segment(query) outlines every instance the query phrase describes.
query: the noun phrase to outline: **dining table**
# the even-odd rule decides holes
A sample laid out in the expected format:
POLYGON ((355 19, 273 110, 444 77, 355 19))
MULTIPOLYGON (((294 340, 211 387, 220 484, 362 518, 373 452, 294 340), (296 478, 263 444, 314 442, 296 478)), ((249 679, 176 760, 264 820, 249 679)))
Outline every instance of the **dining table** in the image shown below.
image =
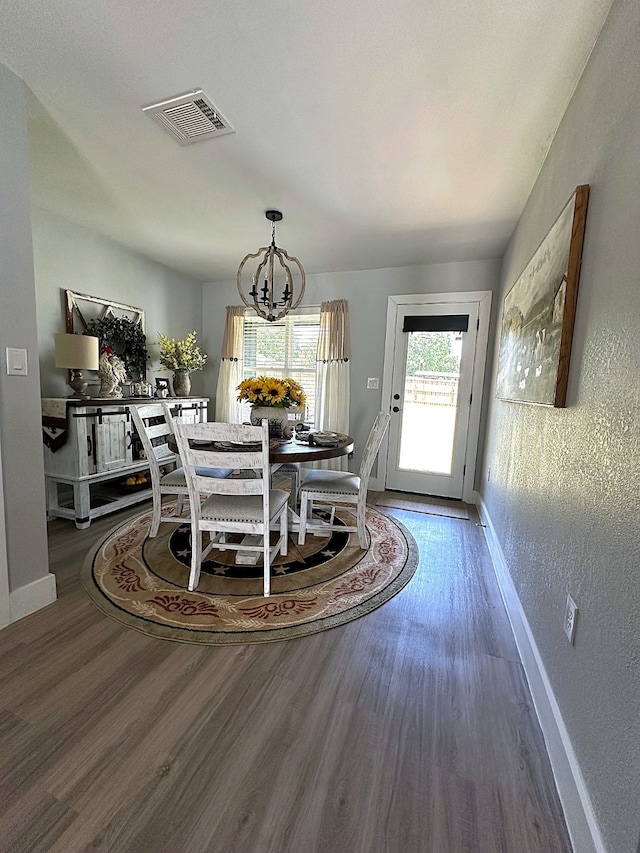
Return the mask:
MULTIPOLYGON (((270 440, 269 458, 272 478, 277 470, 293 463, 310 463, 345 456, 353 452, 354 446, 353 438, 345 434, 335 433, 335 440, 329 444, 323 444, 315 442, 312 434, 307 436, 302 441, 296 432, 291 440, 270 440)), ((289 503, 289 532, 298 532, 300 519, 296 507, 296 496, 292 493, 289 503)))
MULTIPOLYGON (((269 458, 272 475, 284 465, 292 463, 309 463, 347 456, 354 451, 354 439, 349 435, 337 433, 334 441, 330 444, 316 443, 312 433, 300 438, 297 433, 290 439, 270 439, 269 458)), ((300 518, 295 508, 290 505, 288 511, 289 533, 295 533, 299 528, 300 518)), ((213 442, 209 444, 198 440, 198 450, 219 450, 224 449, 222 444, 213 442)), ((172 435, 167 442, 170 451, 178 453, 177 443, 172 435)), ((237 559, 242 555, 245 561, 252 552, 238 552, 237 559)), ((318 525, 318 536, 323 525, 320 521, 318 525)), ((238 447, 234 446, 234 451, 238 453, 238 447)))
POLYGON ((270 441, 269 460, 273 466, 297 462, 302 463, 308 463, 346 456, 353 452, 354 446, 353 437, 343 434, 336 433, 336 440, 330 444, 324 444, 316 443, 311 435, 308 440, 300 440, 295 437, 286 441, 274 440, 270 441))
MULTIPOLYGON (((354 441, 352 437, 345 434, 337 433, 335 442, 330 444, 315 443, 312 435, 302 440, 294 438, 286 440, 270 439, 269 456, 273 474, 281 465, 292 463, 310 463, 350 455, 354 449, 354 441)), ((222 449, 221 445, 214 443, 208 445, 203 442, 197 442, 200 450, 218 450, 222 449)), ((178 452, 177 443, 174 437, 170 437, 168 441, 168 448, 174 453, 178 452)), ((233 450, 238 451, 237 445, 233 450)))

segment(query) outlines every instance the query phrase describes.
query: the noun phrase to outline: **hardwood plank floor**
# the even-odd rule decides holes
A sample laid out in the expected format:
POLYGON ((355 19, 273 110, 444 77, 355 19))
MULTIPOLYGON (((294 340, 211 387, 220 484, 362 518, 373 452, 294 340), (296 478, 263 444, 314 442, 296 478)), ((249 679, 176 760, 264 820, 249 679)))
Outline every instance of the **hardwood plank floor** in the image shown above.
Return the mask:
POLYGON ((570 853, 571 849, 538 722, 475 512, 466 521, 388 509, 412 532, 420 547, 420 567, 407 587, 387 604, 363 618, 321 634, 272 644, 224 647, 191 646, 146 637, 103 616, 79 590, 78 573, 88 548, 113 526, 138 509, 95 521, 88 530, 79 531, 67 520, 50 523, 51 569, 58 579, 58 602, 0 631, 0 853, 382 853, 570 853))

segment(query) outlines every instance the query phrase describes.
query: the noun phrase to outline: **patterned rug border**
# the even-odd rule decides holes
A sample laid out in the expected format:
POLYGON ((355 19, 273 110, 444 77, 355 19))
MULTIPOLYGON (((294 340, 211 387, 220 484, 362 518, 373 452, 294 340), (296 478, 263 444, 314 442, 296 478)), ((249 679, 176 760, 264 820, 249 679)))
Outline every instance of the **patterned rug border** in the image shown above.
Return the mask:
POLYGON ((407 548, 407 558, 404 565, 396 577, 386 586, 372 597, 340 613, 289 627, 268 628, 250 631, 207 631, 184 627, 172 627, 152 622, 127 612, 116 605, 99 589, 94 578, 94 568, 96 556, 106 541, 117 532, 148 512, 142 513, 116 525, 95 544, 85 559, 81 572, 81 587, 98 610, 126 627, 153 638, 198 645, 241 645, 274 642, 306 636, 346 624, 377 609, 399 593, 409 582, 417 569, 419 561, 418 546, 413 536, 397 518, 385 512, 377 506, 366 509, 378 513, 390 521, 404 538, 407 548))

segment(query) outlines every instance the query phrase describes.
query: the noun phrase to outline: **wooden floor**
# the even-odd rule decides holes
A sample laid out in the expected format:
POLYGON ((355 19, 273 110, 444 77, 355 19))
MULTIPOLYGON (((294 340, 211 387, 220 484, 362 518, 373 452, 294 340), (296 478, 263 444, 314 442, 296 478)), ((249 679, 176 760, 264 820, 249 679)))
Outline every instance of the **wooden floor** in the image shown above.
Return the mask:
POLYGON ((421 565, 409 585, 387 604, 359 620, 309 637, 270 644, 228 647, 192 646, 149 638, 102 616, 78 588, 78 571, 88 547, 128 513, 101 519, 82 532, 62 519, 50 525, 51 566, 58 579, 59 601, 0 632, 0 853, 201 853, 535 853, 571 851, 539 726, 475 513, 468 521, 388 510, 411 530, 420 547, 421 565))

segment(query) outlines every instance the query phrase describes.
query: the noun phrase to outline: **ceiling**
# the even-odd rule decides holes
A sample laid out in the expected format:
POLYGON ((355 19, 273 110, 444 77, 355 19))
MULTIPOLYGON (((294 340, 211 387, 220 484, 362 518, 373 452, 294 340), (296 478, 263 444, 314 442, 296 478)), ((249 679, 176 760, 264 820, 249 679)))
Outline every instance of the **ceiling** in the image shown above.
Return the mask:
POLYGON ((269 242, 270 228, 263 211, 274 206, 284 212, 277 243, 299 258, 308 272, 379 268, 500 256, 515 225, 610 6, 611 0, 409 0, 306 0, 236 0, 232 2, 148 0, 40 0, 3 0, 0 9, 0 60, 29 86, 30 140, 34 205, 86 226, 123 245, 205 282, 232 279, 243 256, 269 242), (143 106, 201 88, 235 129, 233 133, 182 147, 141 110, 143 106))

